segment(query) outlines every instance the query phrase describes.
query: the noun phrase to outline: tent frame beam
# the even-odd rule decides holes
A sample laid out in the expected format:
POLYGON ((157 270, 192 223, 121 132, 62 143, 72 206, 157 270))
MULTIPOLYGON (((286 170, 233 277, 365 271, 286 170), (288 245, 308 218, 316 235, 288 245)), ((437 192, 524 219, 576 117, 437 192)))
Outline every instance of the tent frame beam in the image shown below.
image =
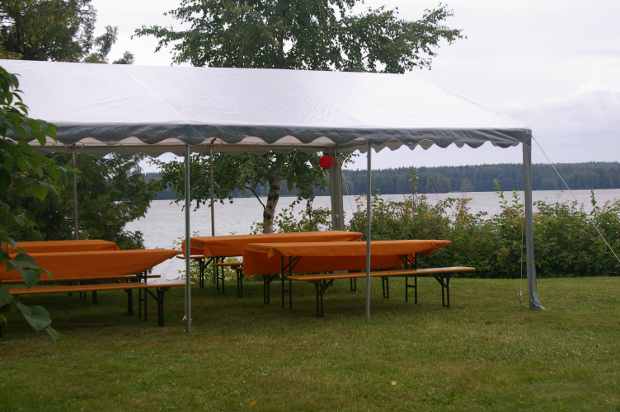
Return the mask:
POLYGON ((367 191, 366 195, 367 205, 366 215, 367 219, 366 248, 366 316, 367 320, 370 320, 371 314, 371 297, 372 293, 371 264, 371 258, 372 250, 371 252, 372 229, 372 146, 369 140, 367 150, 367 191))
POLYGON ((191 233, 190 229, 191 225, 190 218, 191 196, 190 192, 191 188, 190 182, 191 174, 190 168, 191 164, 191 146, 186 144, 185 161, 185 241, 185 310, 186 332, 190 334, 192 329, 191 298, 191 269, 190 265, 191 245, 191 233))
POLYGON ((75 146, 73 146, 72 151, 73 180, 73 209, 74 237, 76 240, 80 240, 79 227, 79 216, 78 183, 78 179, 77 172, 78 168, 77 161, 77 150, 75 146))

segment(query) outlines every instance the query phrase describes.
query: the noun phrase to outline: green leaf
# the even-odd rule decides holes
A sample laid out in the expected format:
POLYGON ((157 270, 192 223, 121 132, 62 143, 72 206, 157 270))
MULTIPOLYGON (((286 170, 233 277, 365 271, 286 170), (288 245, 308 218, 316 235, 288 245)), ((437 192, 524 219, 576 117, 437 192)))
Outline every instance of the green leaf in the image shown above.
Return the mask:
POLYGON ((51 326, 52 321, 48 311, 44 307, 40 306, 28 306, 16 300, 16 306, 26 321, 33 329, 37 331, 41 331, 45 330, 51 326))
POLYGON ((26 253, 20 252, 16 256, 13 260, 7 262, 9 267, 16 270, 20 272, 25 283, 27 287, 31 287, 35 285, 38 281, 40 276, 43 271, 32 257, 26 253))
POLYGON ((48 193, 48 189, 49 188, 44 185, 40 184, 32 184, 28 190, 28 194, 40 201, 44 200, 48 193))

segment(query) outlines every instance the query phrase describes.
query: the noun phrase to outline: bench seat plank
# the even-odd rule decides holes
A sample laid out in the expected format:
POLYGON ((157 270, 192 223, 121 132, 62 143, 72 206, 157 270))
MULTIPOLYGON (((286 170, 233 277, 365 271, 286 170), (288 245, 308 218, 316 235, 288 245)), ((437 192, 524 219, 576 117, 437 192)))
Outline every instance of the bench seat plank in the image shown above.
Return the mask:
POLYGON ((15 296, 26 295, 49 294, 76 292, 110 291, 116 290, 145 289, 159 288, 164 289, 175 287, 182 287, 186 285, 180 282, 170 283, 134 283, 92 284, 82 285, 62 285, 40 286, 17 288, 8 289, 10 294, 15 296))
MULTIPOLYGON (((414 277, 433 276, 445 274, 460 273, 470 273, 475 271, 474 267, 456 266, 454 267, 424 268, 422 269, 405 269, 395 270, 375 271, 371 272, 371 277, 396 277, 409 276, 414 277)), ((289 280, 306 281, 311 282, 325 280, 352 279, 363 278, 367 277, 367 272, 356 272, 352 273, 340 273, 324 274, 302 275, 292 275, 288 276, 289 280)))

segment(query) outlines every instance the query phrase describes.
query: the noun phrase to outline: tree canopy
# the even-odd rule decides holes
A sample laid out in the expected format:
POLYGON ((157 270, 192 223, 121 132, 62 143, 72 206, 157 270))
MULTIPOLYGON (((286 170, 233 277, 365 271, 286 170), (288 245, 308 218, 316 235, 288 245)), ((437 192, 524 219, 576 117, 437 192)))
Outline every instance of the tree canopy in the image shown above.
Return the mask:
POLYGON ((39 240, 70 239, 74 237, 73 212, 73 172, 78 174, 79 236, 84 239, 107 239, 115 242, 123 249, 143 247, 142 233, 138 231, 130 231, 125 228, 127 223, 144 216, 156 192, 161 187, 157 181, 146 182, 139 165, 140 157, 127 155, 101 156, 78 154, 76 168, 72 166, 71 156, 64 154, 55 154, 49 159, 69 172, 59 183, 57 189, 43 200, 23 198, 12 200, 11 205, 26 208, 32 224, 26 225, 19 225, 13 228, 13 237, 17 240, 39 240))
POLYGON ((185 29, 180 30, 161 26, 143 26, 135 32, 140 36, 149 35, 158 38, 160 47, 172 45, 175 63, 188 62, 196 66, 330 70, 404 72, 417 67, 429 67, 441 42, 452 42, 462 37, 461 30, 448 27, 445 21, 453 14, 444 4, 424 12, 420 19, 413 21, 402 20, 397 10, 383 7, 361 9, 364 3, 359 0, 335 0, 317 1, 293 0, 261 0, 250 2, 242 0, 182 0, 179 7, 169 12, 185 29))
MULTIPOLYGON (((462 37, 461 30, 448 27, 446 22, 452 12, 444 5, 425 11, 420 19, 413 21, 402 20, 397 10, 382 7, 362 9, 363 2, 359 0, 333 0, 317 1, 295 0, 182 0, 178 8, 167 13, 179 22, 180 29, 147 24, 136 30, 136 36, 152 36, 158 39, 157 50, 171 46, 175 63, 188 62, 195 66, 388 72, 400 73, 416 68, 429 68, 438 47, 443 42, 451 43, 462 37)), ((294 186, 310 188, 299 192, 301 197, 310 197, 314 186, 321 186, 325 180, 324 172, 318 167, 319 154, 304 154, 296 152, 289 154, 271 152, 266 154, 223 155, 213 158, 214 170, 228 170, 232 174, 217 179, 220 188, 231 187, 256 192, 260 186, 268 187, 267 202, 259 200, 263 208, 263 231, 273 231, 273 220, 283 180, 294 186)), ((182 165, 173 165, 163 171, 171 186, 181 188, 182 165)), ((209 180, 192 179, 192 192, 200 195, 209 194, 209 180)), ((223 197, 230 196, 231 190, 223 197)))
MULTIPOLYGON (((26 60, 57 61, 100 63, 107 63, 107 57, 117 39, 118 29, 112 26, 107 26, 103 34, 95 37, 95 26, 97 14, 91 0, 1 0, 0 5, 0 58, 17 58, 26 60)), ((133 62, 133 55, 126 51, 124 56, 114 63, 121 63, 133 62)))

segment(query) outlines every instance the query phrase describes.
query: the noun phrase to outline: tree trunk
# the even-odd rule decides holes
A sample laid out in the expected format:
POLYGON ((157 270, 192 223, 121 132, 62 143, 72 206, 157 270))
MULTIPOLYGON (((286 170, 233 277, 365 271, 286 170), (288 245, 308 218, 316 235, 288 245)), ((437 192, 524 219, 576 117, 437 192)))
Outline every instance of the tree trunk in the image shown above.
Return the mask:
POLYGON ((279 176, 275 176, 269 179, 269 189, 267 201, 264 208, 263 217, 263 233, 273 233, 273 223, 276 209, 280 196, 280 191, 281 179, 279 176))

